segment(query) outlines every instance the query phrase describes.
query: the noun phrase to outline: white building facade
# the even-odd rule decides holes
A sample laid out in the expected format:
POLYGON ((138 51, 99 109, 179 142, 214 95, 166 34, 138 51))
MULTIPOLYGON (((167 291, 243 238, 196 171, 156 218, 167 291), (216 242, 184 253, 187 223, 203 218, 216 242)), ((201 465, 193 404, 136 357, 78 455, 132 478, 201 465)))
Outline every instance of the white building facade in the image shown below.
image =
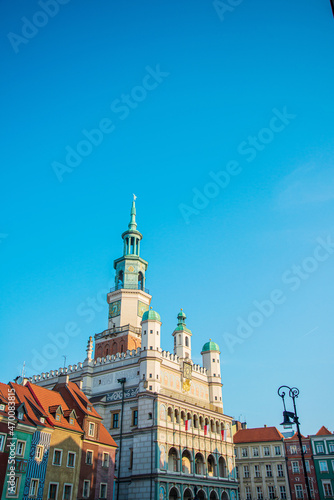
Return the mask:
POLYGON ((57 383, 59 376, 66 374, 71 381, 78 383, 102 417, 104 424, 118 445, 117 484, 114 498, 120 500, 237 500, 237 483, 232 432, 232 418, 223 413, 219 346, 210 340, 202 347, 202 366, 193 363, 191 353, 191 342, 192 332, 186 327, 186 316, 182 310, 178 314, 176 327, 172 335, 174 339, 174 351, 170 352, 160 349, 161 321, 159 314, 150 308, 151 296, 146 288, 146 272, 148 263, 140 257, 141 233, 137 230, 135 201, 132 203, 130 226, 123 234, 123 256, 114 262, 115 274, 115 286, 106 297, 109 307, 108 328, 95 336, 95 355, 93 356, 93 338, 89 339, 85 362, 32 377, 32 381, 49 388, 57 383))

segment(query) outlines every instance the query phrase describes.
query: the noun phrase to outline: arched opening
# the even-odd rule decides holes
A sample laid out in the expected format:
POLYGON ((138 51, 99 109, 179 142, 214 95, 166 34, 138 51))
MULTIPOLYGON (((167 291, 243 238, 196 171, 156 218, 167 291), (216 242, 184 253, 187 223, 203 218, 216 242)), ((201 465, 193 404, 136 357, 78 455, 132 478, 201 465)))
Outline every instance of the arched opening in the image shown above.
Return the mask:
POLYGON ((104 356, 108 356, 109 354, 109 346, 108 344, 105 348, 105 351, 104 356))
POLYGON ((169 493, 169 500, 178 500, 180 497, 178 491, 174 486, 173 489, 172 487, 169 493))
POLYGON ((215 424, 213 419, 211 419, 210 424, 210 429, 213 434, 215 431, 215 424))
POLYGON ((201 415, 199 418, 199 425, 202 430, 203 430, 204 427, 203 418, 201 415))
POLYGON ((183 496, 183 500, 192 500, 193 498, 191 490, 188 487, 184 492, 183 496))
POLYGON ((198 416, 196 415, 194 415, 193 420, 193 424, 195 429, 198 428, 198 416))
POLYGON ((167 420, 169 422, 173 422, 173 411, 171 407, 168 407, 167 420))
POLYGON ((176 449, 173 447, 169 449, 168 456, 168 471, 174 472, 178 472, 178 458, 176 449))
POLYGON ((218 495, 216 491, 212 490, 210 493, 210 495, 209 499, 212 500, 218 500, 218 495))
POLYGON ((197 496, 198 500, 205 500, 206 498, 205 494, 203 490, 199 490, 197 493, 197 496))
POLYGON ((229 500, 229 499, 228 495, 226 491, 224 491, 221 496, 221 500, 229 500))
POLYGON ((116 287, 118 289, 122 289, 124 285, 124 276, 123 271, 120 271, 118 274, 117 282, 116 287))
POLYGON ((183 411, 181 411, 181 424, 184 425, 185 423, 185 412, 183 411))
POLYGON ((216 432, 217 434, 220 433, 220 426, 218 421, 216 421, 216 432))
POLYGON ((208 475, 211 476, 211 477, 216 475, 215 472, 215 463, 213 455, 209 455, 207 461, 207 467, 208 475))
POLYGON ((116 354, 117 352, 117 343, 115 342, 113 342, 112 350, 112 354, 116 354))
POLYGON ((139 290, 143 290, 144 283, 143 276, 142 272, 139 272, 138 275, 138 288, 139 290))
POLYGON ((195 474, 202 475, 206 474, 205 473, 204 466, 204 458, 202 454, 201 453, 197 453, 195 456, 195 474))
POLYGON ((125 344, 121 343, 120 350, 121 354, 122 353, 124 352, 124 345, 125 344))
POLYGON ((189 451, 188 450, 184 450, 182 454, 182 473, 187 474, 191 474, 191 455, 189 451))
POLYGON ((176 408, 174 413, 175 419, 175 421, 176 423, 180 423, 180 416, 178 408, 177 410, 176 408))
POLYGON ((219 471, 219 477, 223 478, 227 477, 227 472, 226 463, 225 459, 221 456, 218 461, 219 471))

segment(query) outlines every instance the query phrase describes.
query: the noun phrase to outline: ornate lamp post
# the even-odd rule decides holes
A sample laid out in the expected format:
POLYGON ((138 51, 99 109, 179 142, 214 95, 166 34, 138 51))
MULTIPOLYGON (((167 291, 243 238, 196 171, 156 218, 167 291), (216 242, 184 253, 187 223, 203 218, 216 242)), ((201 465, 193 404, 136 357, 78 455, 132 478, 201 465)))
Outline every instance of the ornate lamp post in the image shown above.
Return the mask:
POLYGON ((297 433, 300 445, 303 469, 306 487, 307 492, 308 500, 311 500, 311 495, 309 483, 306 468, 304 453, 302 444, 302 440, 296 406, 295 400, 299 394, 299 389, 295 387, 291 388, 283 385, 278 390, 278 394, 282 399, 284 409, 283 414, 284 421, 280 424, 287 428, 291 428, 293 423, 295 423, 297 428, 297 433), (286 392, 283 390, 286 389, 289 391, 288 396, 292 399, 293 403, 293 407, 294 411, 292 412, 286 410, 285 399, 286 392))
POLYGON ((334 0, 330 0, 333 14, 334 17, 334 0))

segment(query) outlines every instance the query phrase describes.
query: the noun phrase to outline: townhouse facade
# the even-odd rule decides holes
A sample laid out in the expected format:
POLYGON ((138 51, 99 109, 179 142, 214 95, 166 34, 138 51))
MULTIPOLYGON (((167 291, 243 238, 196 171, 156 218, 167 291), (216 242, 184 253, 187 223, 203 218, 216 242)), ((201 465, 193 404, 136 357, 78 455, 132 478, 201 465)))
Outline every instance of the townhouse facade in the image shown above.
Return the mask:
POLYGON ((285 460, 284 439, 283 435, 274 427, 261 427, 263 428, 243 429, 237 430, 234 436, 235 453, 240 492, 240 500, 290 500, 290 494, 287 469, 285 460))
MULTIPOLYGON (((290 487, 291 497, 292 500, 308 499, 301 453, 300 445, 297 433, 296 433, 290 438, 284 440, 285 450, 290 487)), ((311 497, 316 500, 319 500, 319 491, 313 457, 311 442, 310 438, 302 436, 302 444, 306 469, 310 489, 311 497)))
POLYGON ((319 492, 319 496, 321 500, 328 500, 334 498, 334 434, 329 431, 326 427, 322 426, 316 435, 310 436, 313 454, 313 457, 319 492))

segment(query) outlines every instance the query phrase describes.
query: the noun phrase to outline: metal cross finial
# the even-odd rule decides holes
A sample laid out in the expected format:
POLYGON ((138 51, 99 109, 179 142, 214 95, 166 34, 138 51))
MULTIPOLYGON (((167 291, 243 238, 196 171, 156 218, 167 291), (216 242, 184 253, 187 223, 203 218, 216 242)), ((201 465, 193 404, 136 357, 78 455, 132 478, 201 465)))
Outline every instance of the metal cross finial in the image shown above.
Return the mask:
POLYGON ((133 200, 134 202, 137 198, 137 197, 134 193, 133 195, 133 200))

